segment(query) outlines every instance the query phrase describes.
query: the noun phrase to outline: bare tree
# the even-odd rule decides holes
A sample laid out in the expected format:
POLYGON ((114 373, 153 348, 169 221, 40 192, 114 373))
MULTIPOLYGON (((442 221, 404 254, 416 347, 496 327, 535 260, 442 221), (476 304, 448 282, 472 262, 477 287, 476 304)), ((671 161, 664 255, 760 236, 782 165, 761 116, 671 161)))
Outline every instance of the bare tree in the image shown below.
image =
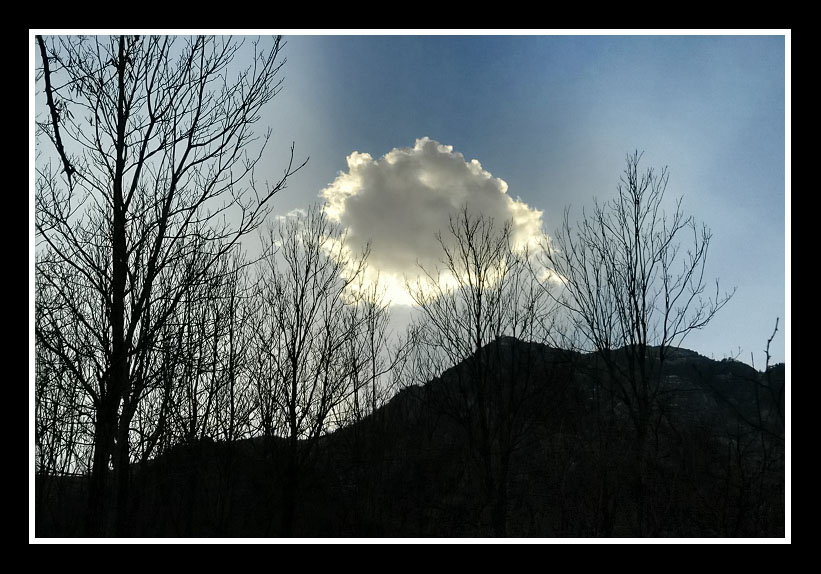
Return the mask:
POLYGON ((248 300, 251 296, 243 253, 236 249, 225 254, 210 270, 206 280, 191 288, 178 306, 178 313, 167 323, 174 346, 174 355, 163 354, 163 368, 177 370, 171 377, 173 398, 171 402, 173 435, 178 441, 192 443, 207 437, 213 440, 232 441, 249 433, 250 406, 244 396, 245 368, 249 335, 244 323, 253 310, 248 300))
POLYGON ((283 221, 265 237, 266 253, 260 264, 258 281, 261 291, 257 330, 257 354, 254 385, 258 404, 256 418, 263 434, 271 445, 277 436, 287 439, 282 466, 282 535, 290 536, 293 530, 298 484, 318 438, 336 427, 340 418, 337 412, 353 392, 351 358, 346 352, 350 340, 358 339, 365 322, 361 314, 357 292, 351 289, 362 272, 366 256, 349 255, 342 231, 327 220, 315 204, 307 212, 283 221))
POLYGON ((464 429, 471 457, 479 473, 494 535, 503 537, 507 531, 508 485, 511 457, 528 433, 534 400, 543 387, 536 373, 537 354, 529 344, 518 344, 514 339, 526 342, 543 341, 547 315, 545 291, 538 285, 530 268, 528 253, 513 246, 510 222, 498 226, 488 217, 472 215, 466 206, 458 215, 450 218, 450 228, 437 236, 442 249, 442 268, 423 269, 426 278, 408 287, 421 315, 413 325, 415 359, 412 363, 421 384, 439 378, 445 379, 438 389, 438 407, 464 429), (444 375, 444 370, 459 365, 444 375))
POLYGON ((350 331, 354 336, 347 340, 345 354, 351 359, 350 369, 352 380, 352 391, 345 407, 339 414, 344 417, 342 424, 357 423, 374 413, 390 399, 395 389, 396 380, 392 373, 397 364, 405 359, 408 349, 407 340, 395 337, 390 328, 390 310, 377 277, 376 281, 366 281, 363 275, 354 289, 357 294, 356 300, 357 312, 349 314, 348 319, 356 323, 355 328, 350 331))
MULTIPOLYGON (((70 322, 94 347, 89 358, 96 366, 92 377, 75 374, 93 406, 95 431, 87 533, 95 535, 123 532, 128 491, 131 422, 150 382, 138 366, 150 364, 147 353, 188 292, 205 278, 210 268, 237 242, 260 225, 271 208, 270 200, 296 170, 290 161, 280 181, 261 189, 256 186, 254 172, 270 135, 269 130, 258 144, 253 130, 263 106, 273 99, 281 86, 281 39, 253 42, 250 63, 236 61, 243 44, 230 38, 138 36, 38 38, 40 61, 37 85, 45 99, 46 111, 38 116, 37 129, 53 145, 38 164, 35 212, 37 243, 51 252, 54 262, 41 268, 40 278, 55 288, 71 317, 70 322), (114 465, 117 494, 113 521, 106 515, 109 463, 114 465), (76 301, 71 295, 65 273, 57 269, 70 269, 81 282, 82 297, 76 301)), ((65 326, 38 329, 37 343, 58 355, 67 369, 74 363, 76 351, 68 352, 65 326)))
MULTIPOLYGON (((49 345, 37 345, 35 349, 35 421, 36 471, 42 475, 83 474, 91 465, 89 445, 93 442, 93 406, 82 385, 93 380, 96 365, 94 361, 94 343, 79 323, 75 323, 73 309, 67 303, 67 298, 77 306, 84 306, 86 293, 75 280, 77 276, 64 267, 51 270, 65 274, 59 276, 64 287, 59 290, 55 284, 43 281, 42 269, 55 263, 53 255, 46 250, 38 254, 35 269, 35 330, 39 338, 46 337, 50 340, 53 333, 60 332, 49 345)), ((94 321, 95 317, 89 317, 87 321, 94 321)))
POLYGON ((581 340, 580 351, 595 351, 604 366, 606 385, 625 409, 635 432, 637 487, 639 502, 638 526, 641 533, 641 501, 648 434, 660 417, 659 400, 662 389, 665 358, 693 331, 703 328, 730 299, 733 293, 720 294, 718 280, 712 297, 706 295, 705 271, 711 231, 683 214, 680 199, 675 202, 672 216, 667 216, 662 208, 669 176, 667 169, 639 171, 640 153, 627 156, 627 165, 619 184, 617 197, 603 204, 596 203, 592 214, 585 213, 574 227, 566 210, 563 226, 551 240, 544 240, 542 254, 544 266, 562 282, 562 289, 550 293, 567 312, 567 317, 581 340), (689 241, 686 250, 681 249, 682 239, 689 241))

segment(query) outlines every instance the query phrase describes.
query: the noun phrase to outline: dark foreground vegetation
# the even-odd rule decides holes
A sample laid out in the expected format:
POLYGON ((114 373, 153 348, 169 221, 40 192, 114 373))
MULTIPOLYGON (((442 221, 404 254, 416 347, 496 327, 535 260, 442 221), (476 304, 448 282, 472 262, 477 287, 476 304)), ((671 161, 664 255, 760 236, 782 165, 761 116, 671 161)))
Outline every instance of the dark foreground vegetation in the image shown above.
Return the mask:
MULTIPOLYGON (((682 349, 672 350, 664 368, 662 400, 652 415, 652 431, 642 452, 637 452, 634 432, 627 411, 614 400, 599 357, 559 351, 504 338, 483 349, 501 383, 529 356, 536 385, 521 417, 528 430, 515 445, 510 445, 506 484, 489 495, 482 462, 493 465, 504 457, 484 459, 477 442, 453 410, 454 388, 469 384, 470 365, 463 363, 427 385, 407 388, 372 415, 315 443, 291 492, 295 502, 290 534, 305 537, 438 537, 491 536, 498 532, 493 510, 501 505, 504 534, 517 537, 784 537, 784 366, 776 365, 763 373, 734 360, 714 361, 682 349)), ((227 443, 204 440, 178 445, 156 459, 133 465, 126 535, 142 537, 265 537, 282 535, 287 441, 258 438, 227 443)), ((36 536, 82 536, 87 498, 85 477, 37 476, 36 536)), ((460 392, 468 409, 471 395, 460 392)))

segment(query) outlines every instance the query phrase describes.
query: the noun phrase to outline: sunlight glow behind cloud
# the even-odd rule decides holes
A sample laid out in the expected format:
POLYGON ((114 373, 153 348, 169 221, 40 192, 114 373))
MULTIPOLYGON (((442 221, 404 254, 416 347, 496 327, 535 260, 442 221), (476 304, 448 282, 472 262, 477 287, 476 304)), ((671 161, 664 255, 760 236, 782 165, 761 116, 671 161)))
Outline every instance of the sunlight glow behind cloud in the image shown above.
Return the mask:
POLYGON ((442 253, 435 233, 447 230, 450 218, 466 205, 469 211, 492 218, 499 227, 507 220, 512 220, 512 239, 517 247, 536 247, 542 230, 542 212, 509 195, 507 183, 487 172, 476 158, 468 161, 451 146, 424 137, 417 140, 412 148, 395 148, 377 160, 369 154, 356 151, 347 156, 348 171, 339 173, 336 179, 320 193, 326 202, 325 215, 348 229, 347 243, 352 252, 360 252, 370 241, 369 282, 378 275, 387 297, 394 304, 413 304, 405 289, 405 279, 414 284, 421 273, 419 264, 432 271, 440 262, 442 253))

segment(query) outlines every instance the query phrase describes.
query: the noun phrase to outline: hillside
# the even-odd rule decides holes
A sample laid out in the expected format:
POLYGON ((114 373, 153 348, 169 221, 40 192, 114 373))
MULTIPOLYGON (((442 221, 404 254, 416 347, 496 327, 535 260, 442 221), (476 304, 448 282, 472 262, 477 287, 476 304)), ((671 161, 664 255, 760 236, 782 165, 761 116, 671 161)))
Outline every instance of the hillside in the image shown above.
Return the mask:
MULTIPOLYGON (((574 353, 504 338, 484 349, 485 356, 457 365, 426 385, 403 389, 378 411, 359 422, 322 438, 311 450, 303 444, 304 464, 298 480, 293 535, 306 537, 509 536, 521 537, 660 536, 784 536, 784 365, 763 373, 735 361, 714 361, 682 348, 671 351, 658 376, 659 389, 647 414, 648 432, 645 441, 637 441, 635 418, 600 356, 574 353)), ((158 459, 133 469, 132 536, 234 536, 280 536, 284 441, 255 438, 231 444, 204 442, 177 448, 158 459)), ((37 484, 37 536, 72 536, 81 532, 77 520, 84 503, 82 479, 40 478, 37 484)), ((616 366, 625 362, 616 354, 616 366)))

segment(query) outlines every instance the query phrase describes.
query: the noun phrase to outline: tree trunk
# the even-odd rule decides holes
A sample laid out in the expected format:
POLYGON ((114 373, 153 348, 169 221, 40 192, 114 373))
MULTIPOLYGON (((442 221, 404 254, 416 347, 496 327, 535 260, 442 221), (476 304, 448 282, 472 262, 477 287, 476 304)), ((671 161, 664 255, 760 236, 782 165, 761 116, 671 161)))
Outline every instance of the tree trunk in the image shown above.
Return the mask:
MULTIPOLYGON (((648 429, 646 424, 642 424, 637 429, 634 476, 634 487, 636 506, 637 531, 637 536, 641 537, 646 535, 645 530, 646 483, 647 443, 647 433, 648 429)), ((642 417, 642 421, 646 423, 646 419, 642 417)))
POLYGON ((128 422, 122 421, 118 433, 114 455, 114 469, 116 485, 115 524, 115 536, 120 537, 130 536, 131 515, 129 505, 130 474, 128 432, 131 417, 128 417, 128 422))
POLYGON ((506 525, 507 517, 507 488, 502 484, 500 484, 496 495, 492 505, 492 522, 493 532, 495 537, 507 537, 506 525))
POLYGON ((297 439, 296 435, 292 435, 289 439, 287 460, 283 484, 282 499, 282 527, 281 534, 284 538, 293 536, 293 530, 296 502, 297 470, 297 439))
POLYGON ((114 421, 116 410, 112 413, 110 406, 101 404, 98 409, 95 425, 94 452, 89 487, 88 512, 86 518, 85 530, 88 537, 101 537, 109 534, 109 512, 108 463, 111 458, 114 432, 114 421))
MULTIPOLYGON (((127 395, 129 384, 128 349, 125 323, 126 287, 128 270, 127 253, 126 212, 123 195, 123 180, 125 160, 125 131, 126 121, 124 77, 125 73, 125 39, 121 36, 119 40, 118 67, 118 110, 115 172, 113 182, 112 269, 111 343, 112 355, 111 374, 108 392, 114 405, 112 416, 108 428, 108 441, 111 446, 117 431, 117 408, 120 398, 127 395)), ((127 439, 123 449, 118 441, 115 464, 118 488, 115 510, 115 522, 118 532, 120 527, 120 496, 127 496, 128 480, 121 475, 122 457, 125 449, 125 465, 127 474, 127 439)))
POLYGON ((500 455, 499 466, 499 470, 492 510, 492 518, 494 537, 507 537, 507 531, 508 491, 508 478, 510 462, 510 454, 507 448, 500 455))

